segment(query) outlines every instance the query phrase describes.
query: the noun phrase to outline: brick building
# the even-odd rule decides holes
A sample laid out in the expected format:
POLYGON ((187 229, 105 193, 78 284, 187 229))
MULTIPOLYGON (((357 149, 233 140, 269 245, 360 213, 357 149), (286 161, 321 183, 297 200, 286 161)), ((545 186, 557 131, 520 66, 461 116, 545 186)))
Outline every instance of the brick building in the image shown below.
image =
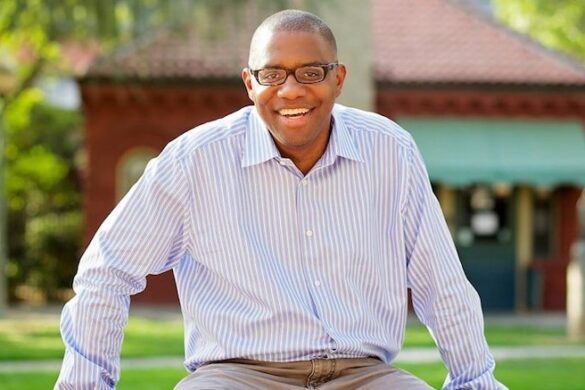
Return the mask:
MULTIPOLYGON (((372 0, 372 25, 348 27, 364 29, 373 41, 373 56, 362 59, 373 65, 374 110, 398 122, 413 134, 425 157, 431 178, 452 232, 465 269, 488 310, 565 309, 565 274, 571 244, 576 236, 576 202, 585 182, 585 68, 496 23, 489 15, 458 0, 372 0)), ((91 238, 104 218, 139 175, 146 163, 170 140, 198 124, 217 118, 250 103, 238 75, 246 63, 249 39, 255 25, 264 15, 256 15, 244 23, 229 27, 212 40, 192 29, 177 36, 165 31, 95 63, 80 81, 86 124, 86 144, 89 158, 85 189, 86 239, 91 238)), ((147 290, 133 299, 138 302, 167 303, 177 300, 171 273, 150 278, 147 290)))

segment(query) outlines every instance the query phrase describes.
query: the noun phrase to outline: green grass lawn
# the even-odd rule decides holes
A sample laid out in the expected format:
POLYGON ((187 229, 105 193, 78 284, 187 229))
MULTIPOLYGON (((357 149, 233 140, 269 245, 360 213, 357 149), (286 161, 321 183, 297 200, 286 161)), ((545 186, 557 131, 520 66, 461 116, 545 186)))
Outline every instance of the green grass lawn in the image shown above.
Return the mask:
MULTIPOLYGON (((585 358, 571 358, 569 359, 539 359, 505 360, 498 363, 496 374, 499 380, 514 390, 572 390, 585 389, 585 376, 582 371, 585 366, 585 358)), ((126 389, 155 390, 171 389, 187 373, 182 369, 130 369, 122 371, 122 377, 117 389, 122 390, 126 389)), ((47 389, 52 388, 58 376, 58 372, 33 372, 29 373, 14 373, 8 374, 0 373, 0 382, 3 390, 47 389)), ((433 387, 439 389, 446 375, 446 371, 442 363, 426 363, 424 364, 400 364, 401 367, 425 380, 433 387)))
MULTIPOLYGON (((504 360, 497 362, 496 378, 513 390, 585 390, 585 358, 560 358, 558 359, 534 359, 504 360)), ((442 363, 422 363, 420 364, 399 364, 400 367, 422 378, 435 388, 440 389, 446 375, 446 370, 442 363)))
MULTIPOLYGON (((13 360, 58 359, 63 357, 63 346, 59 332, 59 325, 57 320, 43 321, 0 319, 0 361, 13 360)), ((182 321, 176 320, 155 320, 131 316, 125 334, 122 357, 177 356, 183 355, 183 330, 182 321)), ((494 346, 503 345, 562 345, 571 344, 567 339, 563 328, 545 328, 522 326, 498 326, 492 325, 486 328, 486 336, 490 345, 494 346)), ((409 325, 405 341, 405 348, 412 347, 431 347, 435 344, 426 329, 420 325, 409 325)))
MULTIPOLYGON (((496 372, 497 377, 512 389, 532 389, 555 390, 585 389, 585 358, 569 358, 565 359, 530 359, 498 361, 496 372)), ((63 349, 57 320, 20 320, 0 319, 0 361, 17 360, 62 359, 63 349)), ((178 320, 155 320, 131 316, 125 334, 122 357, 183 356, 183 345, 182 322, 178 320)), ((536 326, 511 326, 491 325, 486 328, 486 336, 491 346, 504 345, 562 345, 575 344, 568 341, 563 328, 540 328, 536 326)), ((118 389, 171 389, 187 372, 181 367, 170 369, 128 369, 123 371, 118 389)), ((0 373, 0 386, 1 390, 20 389, 35 389, 52 388, 58 374, 57 372, 31 372, 29 373, 0 373)), ((440 388, 447 373, 442 363, 422 363, 420 364, 398 364, 403 368, 424 379, 435 388, 440 388)), ((408 327, 405 344, 405 348, 435 346, 425 327, 413 324, 408 327)))
MULTIPOLYGON (((549 328, 522 326, 511 326, 491 325, 486 327, 485 332, 489 345, 496 346, 542 345, 558 345, 585 344, 585 342, 577 343, 568 340, 565 328, 549 328)), ((435 345, 429 333, 425 327, 418 325, 408 325, 404 347, 430 347, 435 345)))
MULTIPOLYGON (((119 390, 131 390, 135 389, 146 390, 158 390, 171 389, 188 373, 183 369, 152 369, 131 369, 122 371, 122 378, 116 388, 119 390)), ((58 372, 22 372, 18 373, 0 373, 0 382, 2 390, 19 390, 42 389, 51 389, 54 385, 58 376, 58 372)))
MULTIPOLYGON (((13 360, 32 360, 62 358, 64 349, 59 330, 59 324, 57 320, 49 321, 31 321, 0 319, 0 361, 13 360)), ((130 317, 124 338, 122 357, 170 356, 183 356, 183 330, 182 321, 154 320, 137 317, 130 317)))

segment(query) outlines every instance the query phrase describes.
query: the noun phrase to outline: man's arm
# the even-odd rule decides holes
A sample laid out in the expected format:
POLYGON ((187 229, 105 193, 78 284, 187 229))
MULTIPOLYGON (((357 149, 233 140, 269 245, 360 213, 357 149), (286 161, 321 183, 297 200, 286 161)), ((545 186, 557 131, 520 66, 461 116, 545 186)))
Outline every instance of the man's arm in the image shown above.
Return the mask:
POLYGON ((444 385, 444 389, 506 389, 493 376, 495 362, 489 351, 483 332, 483 317, 479 296, 466 278, 439 205, 432 191, 426 170, 420 152, 412 140, 410 151, 407 200, 404 207, 405 223, 405 237, 408 266, 408 281, 416 314, 432 333, 449 373, 444 385))
POLYGON ((159 157, 149 163, 142 177, 104 222, 96 234, 81 260, 74 282, 75 297, 65 305, 61 320, 61 332, 66 348, 65 355, 60 375, 55 386, 56 389, 110 389, 115 387, 120 375, 119 371, 120 353, 124 327, 127 321, 130 296, 143 290, 146 285, 146 275, 163 272, 173 267, 180 259, 185 251, 184 227, 186 216, 187 180, 172 147, 168 146, 159 157))

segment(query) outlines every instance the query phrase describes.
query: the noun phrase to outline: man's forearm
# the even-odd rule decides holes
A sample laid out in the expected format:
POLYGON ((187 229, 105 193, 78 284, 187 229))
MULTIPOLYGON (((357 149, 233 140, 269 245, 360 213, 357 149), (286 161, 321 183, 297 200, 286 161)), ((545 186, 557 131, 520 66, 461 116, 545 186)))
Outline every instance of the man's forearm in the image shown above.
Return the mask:
POLYGON ((129 302, 129 297, 115 296, 108 292, 90 293, 82 290, 75 298, 66 305, 63 311, 61 321, 61 332, 66 348, 62 368, 54 389, 112 389, 120 378, 120 352, 124 327, 127 321, 129 302))

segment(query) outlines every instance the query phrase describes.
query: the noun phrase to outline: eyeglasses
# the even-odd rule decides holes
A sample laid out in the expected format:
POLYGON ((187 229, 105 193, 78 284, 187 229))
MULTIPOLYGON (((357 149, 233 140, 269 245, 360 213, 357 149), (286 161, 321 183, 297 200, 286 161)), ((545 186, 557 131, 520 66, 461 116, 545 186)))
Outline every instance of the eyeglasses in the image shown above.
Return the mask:
POLYGON ((324 80, 330 70, 333 70, 339 63, 328 63, 330 64, 304 66, 294 69, 271 68, 267 68, 255 70, 250 69, 250 71, 260 85, 269 86, 275 86, 283 84, 291 73, 293 74, 297 82, 304 84, 311 84, 318 83, 324 80))

